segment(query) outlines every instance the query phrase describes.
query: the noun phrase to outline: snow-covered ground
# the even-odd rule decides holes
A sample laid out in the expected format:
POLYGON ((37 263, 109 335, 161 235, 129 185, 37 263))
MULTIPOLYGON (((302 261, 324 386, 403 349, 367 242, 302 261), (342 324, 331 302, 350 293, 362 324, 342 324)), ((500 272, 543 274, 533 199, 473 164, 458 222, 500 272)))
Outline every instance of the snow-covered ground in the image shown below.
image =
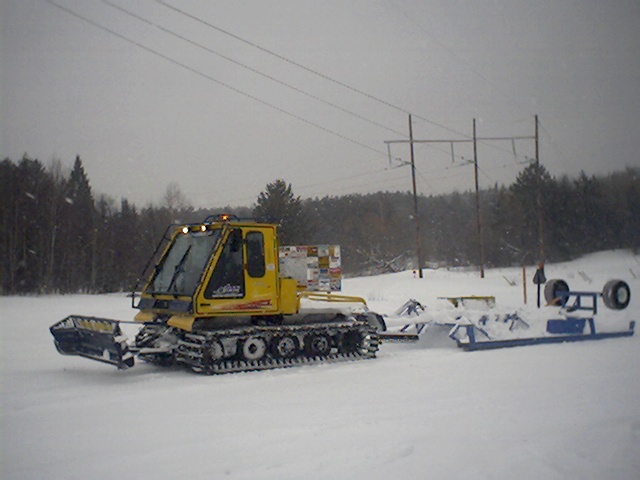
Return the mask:
MULTIPOLYGON (((23 297, 0 297, 1 333, 1 478, 6 479, 214 479, 218 478, 339 479, 471 479, 640 479, 640 338, 634 337, 568 344, 536 346, 466 353, 450 345, 433 349, 424 345, 384 344, 374 360, 208 377, 181 370, 164 370, 140 362, 128 372, 77 357, 58 355, 47 327, 70 313, 129 319, 134 315, 124 294, 23 297)), ((521 308, 523 304, 521 269, 495 269, 481 281, 477 272, 425 271, 425 279, 415 278, 412 272, 344 280, 344 292, 365 297, 373 310, 389 314, 411 297, 428 306, 442 296, 495 295, 499 306, 521 308)), ((607 279, 621 278, 631 285, 632 299, 628 311, 635 315, 640 306, 640 257, 621 251, 590 255, 575 262, 546 266, 547 278, 563 278, 576 290, 600 290, 607 279)), ((534 268, 527 270, 528 306, 535 306, 534 268)))

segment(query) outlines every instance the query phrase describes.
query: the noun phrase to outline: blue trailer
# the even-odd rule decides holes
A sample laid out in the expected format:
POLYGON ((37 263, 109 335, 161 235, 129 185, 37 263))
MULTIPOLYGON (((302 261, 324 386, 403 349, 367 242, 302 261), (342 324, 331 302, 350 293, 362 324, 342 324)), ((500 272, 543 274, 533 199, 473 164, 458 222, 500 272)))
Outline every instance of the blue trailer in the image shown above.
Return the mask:
POLYGON ((632 336, 635 328, 635 319, 630 319, 627 312, 622 312, 629 304, 631 296, 628 284, 621 280, 612 280, 606 283, 601 292, 583 291, 571 291, 564 280, 551 280, 546 283, 544 292, 547 305, 539 310, 525 310, 506 312, 496 308, 492 297, 457 297, 451 303, 456 306, 443 320, 443 315, 429 315, 429 309, 412 298, 397 313, 407 316, 416 315, 416 321, 406 324, 398 329, 380 333, 381 340, 395 342, 419 342, 428 336, 444 332, 460 348, 466 351, 485 350, 519 346, 594 340, 632 336), (469 308, 464 300, 485 301, 486 309, 469 308), (601 301, 608 310, 599 309, 601 301))

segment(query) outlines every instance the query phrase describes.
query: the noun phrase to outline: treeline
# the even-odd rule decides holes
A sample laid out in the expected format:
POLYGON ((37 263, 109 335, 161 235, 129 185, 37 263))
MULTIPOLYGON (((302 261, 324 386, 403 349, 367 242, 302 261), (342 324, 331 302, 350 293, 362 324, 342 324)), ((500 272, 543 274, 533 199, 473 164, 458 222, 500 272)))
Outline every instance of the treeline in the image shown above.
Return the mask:
MULTIPOLYGON (((627 248, 635 250, 640 249, 640 169, 629 168, 625 171, 600 177, 581 175, 576 179, 552 178, 545 169, 532 164, 523 171, 512 185, 496 187, 479 192, 484 266, 492 267, 535 264, 541 261, 552 262, 569 260, 587 253, 609 249, 627 248), (538 188, 540 200, 542 237, 539 233, 538 188)), ((407 193, 378 193, 369 195, 355 195, 308 200, 304 203, 307 214, 315 226, 314 238, 321 242, 334 242, 341 245, 347 270, 362 273, 384 272, 416 267, 416 228, 413 219, 413 197, 407 193)), ((423 267, 479 266, 481 257, 478 236, 475 191, 417 198, 423 267)))
MULTIPOLYGON (((281 239, 283 244, 330 243, 341 245, 345 275, 386 272, 416 267, 416 231, 413 213, 413 197, 407 193, 381 193, 318 198, 302 200, 294 195, 292 186, 281 179, 268 184, 251 208, 216 208, 196 210, 190 206, 176 184, 169 185, 160 205, 138 208, 125 199, 118 202, 104 195, 95 198, 80 158, 76 158, 70 173, 66 173, 58 160, 47 166, 26 156, 16 162, 6 158, 0 164, 0 294, 127 291, 131 289, 169 224, 200 221, 210 214, 222 211, 243 217, 254 216, 282 222, 281 239)), ((480 191, 485 266, 500 266, 540 262, 538 207, 539 190, 545 261, 562 261, 596 250, 640 247, 640 169, 632 169, 602 177, 552 178, 543 167, 532 165, 523 170, 513 185, 480 191)), ((417 198, 424 266, 479 265, 480 253, 477 231, 475 193, 467 192, 417 198)))

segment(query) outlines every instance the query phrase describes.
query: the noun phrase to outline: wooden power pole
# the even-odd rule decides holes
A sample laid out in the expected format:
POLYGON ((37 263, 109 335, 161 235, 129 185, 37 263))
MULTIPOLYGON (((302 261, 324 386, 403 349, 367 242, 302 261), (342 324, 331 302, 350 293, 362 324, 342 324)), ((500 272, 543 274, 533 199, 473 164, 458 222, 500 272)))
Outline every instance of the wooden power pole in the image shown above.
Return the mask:
POLYGON ((536 113, 535 118, 535 152, 536 172, 537 176, 536 183, 536 204, 538 220, 538 232, 539 254, 539 263, 544 265, 545 259, 544 236, 544 219, 542 209, 542 195, 541 191, 542 187, 542 174, 540 165, 539 150, 539 125, 538 116, 536 113))
POLYGON ((476 119, 473 120, 473 137, 468 139, 436 139, 414 140, 412 129, 412 119, 409 113, 409 140, 390 140, 386 141, 391 159, 390 144, 401 143, 410 143, 412 181, 414 205, 414 218, 416 225, 416 246, 418 266, 420 277, 423 278, 420 228, 417 204, 416 179, 416 171, 414 153, 414 143, 427 143, 431 144, 442 143, 450 144, 452 149, 455 143, 468 143, 473 142, 476 201, 477 232, 480 256, 480 269, 481 277, 484 278, 484 246, 482 238, 482 230, 478 179, 478 164, 477 141, 496 141, 535 140, 535 152, 538 175, 537 186, 537 198, 539 233, 540 255, 544 260, 542 203, 541 198, 541 179, 539 163, 538 136, 538 115, 535 115, 535 136, 480 137, 476 136, 476 119))
POLYGON ((480 274, 481 278, 485 278, 484 265, 484 249, 482 235, 482 229, 480 209, 479 189, 478 172, 477 138, 476 131, 476 120, 474 117, 473 122, 473 141, 474 163, 475 190, 476 208, 477 231, 480 261, 480 274))
POLYGON ((413 200, 414 206, 414 218, 416 230, 416 250, 419 278, 423 278, 423 276, 421 246, 420 223, 418 213, 416 182, 416 173, 414 153, 414 147, 412 127, 412 118, 410 113, 408 117, 409 132, 410 154, 412 177, 413 200))

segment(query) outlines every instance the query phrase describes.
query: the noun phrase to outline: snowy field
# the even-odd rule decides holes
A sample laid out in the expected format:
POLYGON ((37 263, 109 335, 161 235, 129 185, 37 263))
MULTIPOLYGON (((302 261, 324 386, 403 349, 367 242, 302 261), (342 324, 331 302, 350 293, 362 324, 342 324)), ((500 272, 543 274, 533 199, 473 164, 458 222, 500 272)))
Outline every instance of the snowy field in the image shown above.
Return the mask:
MULTIPOLYGON (((0 477, 4 479, 265 479, 640 479, 640 338, 634 337, 568 344, 534 346, 481 352, 464 352, 451 345, 429 348, 422 344, 383 344, 375 360, 208 377, 181 370, 165 370, 139 362, 134 369, 123 371, 78 357, 58 355, 47 327, 71 313, 129 320, 134 315, 124 294, 26 297, 0 297, 1 332, 0 359, 2 367, 0 477)), ((523 308, 521 269, 495 269, 482 281, 477 272, 426 270, 424 279, 415 278, 412 272, 345 280, 344 292, 365 297, 372 309, 388 315, 412 297, 428 305, 440 296, 495 295, 499 306, 523 308)), ((546 265, 547 278, 564 278, 574 290, 600 290, 607 279, 618 278, 628 281, 633 295, 628 313, 636 316, 640 306, 640 257, 627 252, 603 252, 566 264, 546 265)), ((527 270, 528 309, 535 305, 534 269, 527 270)))

